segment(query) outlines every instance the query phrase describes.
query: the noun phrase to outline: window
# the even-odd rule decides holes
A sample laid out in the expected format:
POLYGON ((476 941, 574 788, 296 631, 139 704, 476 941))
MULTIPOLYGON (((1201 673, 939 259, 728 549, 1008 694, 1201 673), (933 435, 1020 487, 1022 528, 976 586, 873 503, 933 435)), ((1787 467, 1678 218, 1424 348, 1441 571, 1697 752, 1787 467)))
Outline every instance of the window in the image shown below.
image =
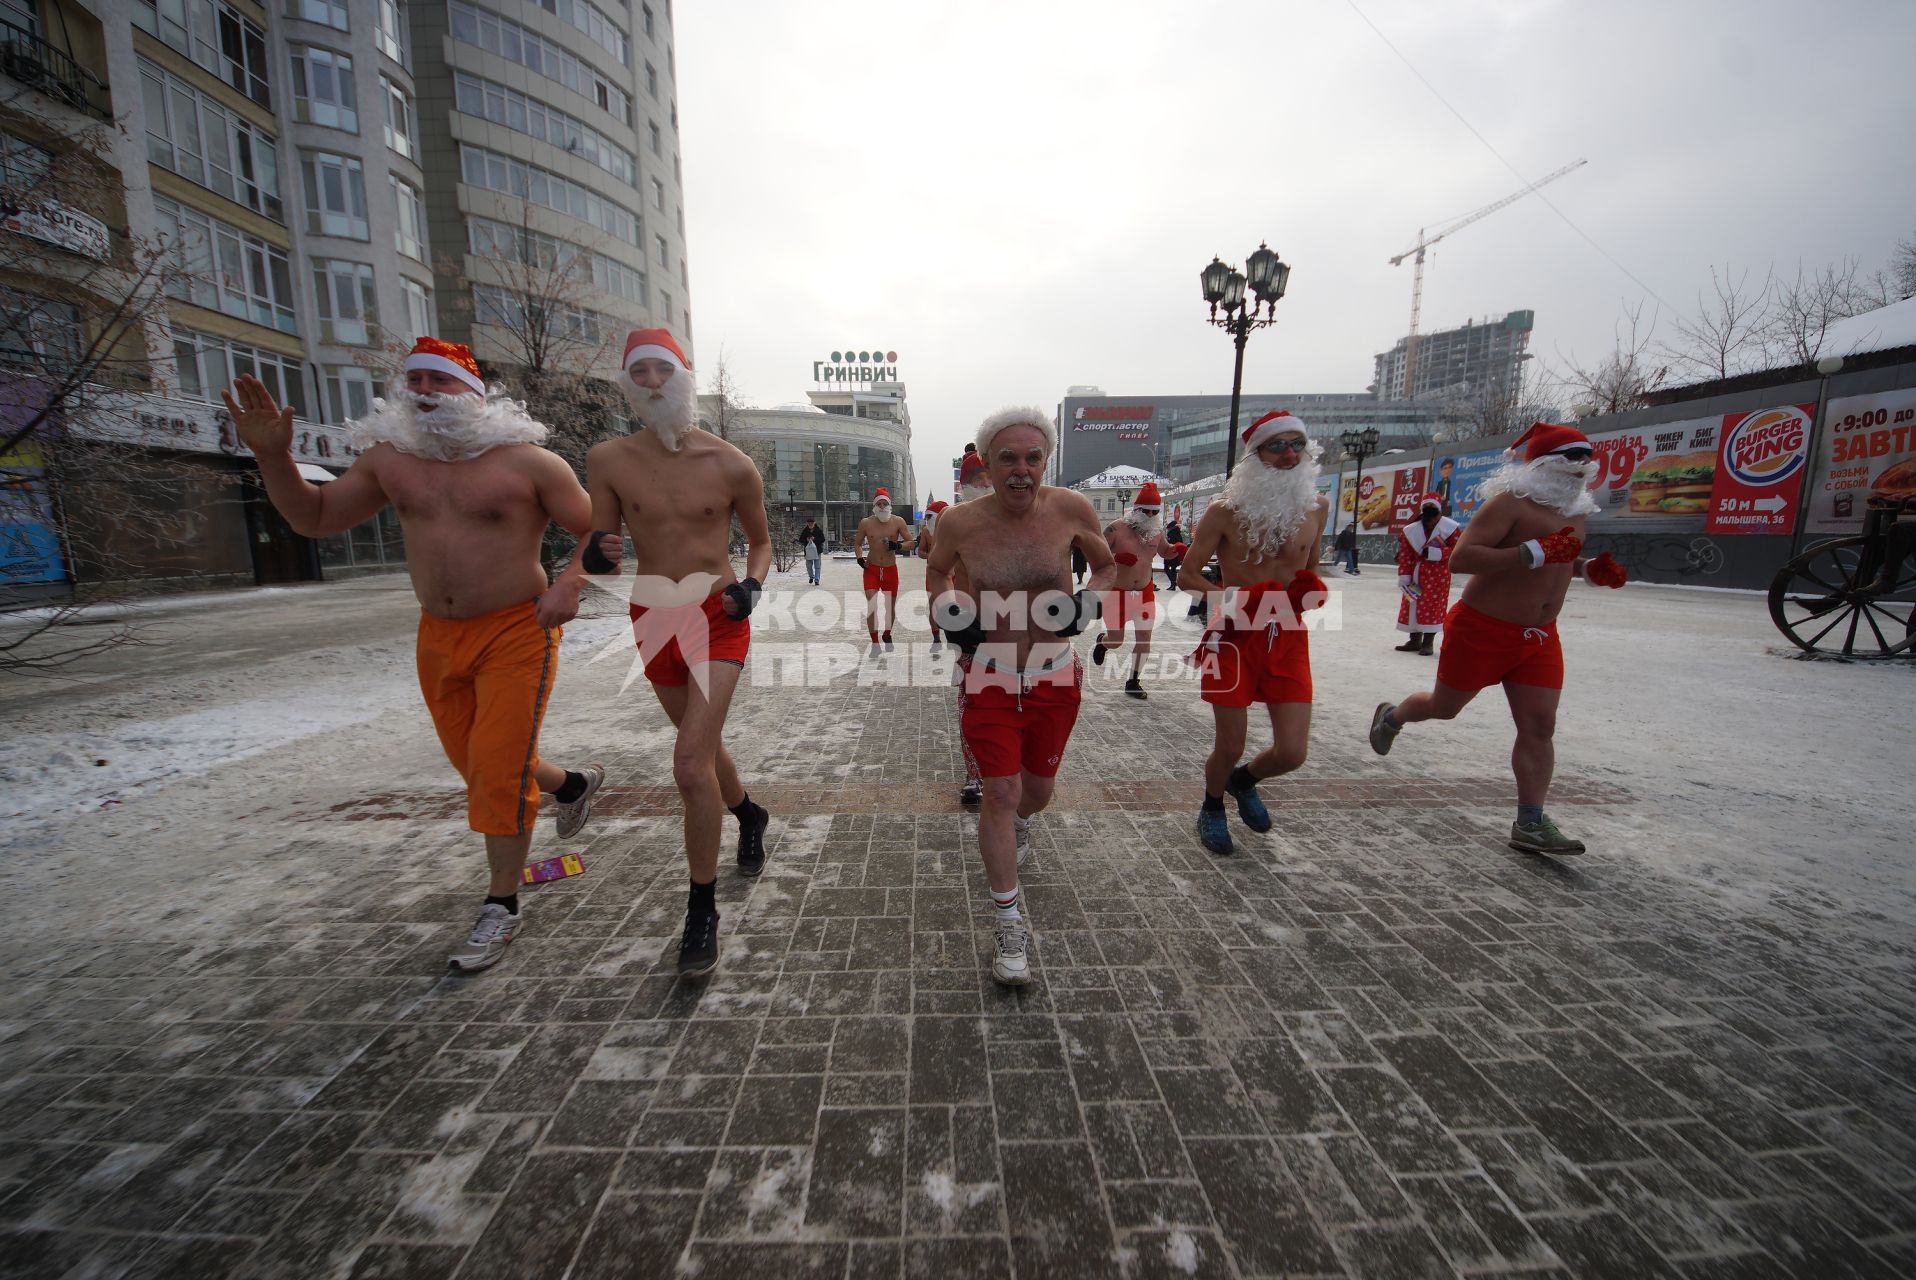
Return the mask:
POLYGON ((633 245, 642 244, 638 215, 563 177, 512 158, 469 145, 461 145, 462 178, 469 184, 516 196, 576 218, 633 245))
POLYGON ((365 416, 371 410, 374 388, 371 373, 354 365, 341 366, 323 366, 321 379, 323 390, 322 402, 328 423, 341 424, 353 419, 365 416))
POLYGON ((647 93, 654 98, 658 98, 658 81, 656 68, 648 62, 644 66, 644 71, 647 93))
POLYGON ((225 222, 162 197, 154 197, 154 209, 172 258, 166 290, 170 296, 289 333, 298 332, 293 310, 289 256, 285 250, 225 222))
POLYGON ((486 50, 555 81, 581 94, 629 126, 632 121, 630 96, 573 55, 544 39, 537 33, 462 0, 449 0, 450 27, 454 38, 486 50))
POLYGON ((267 62, 265 31, 222 0, 132 0, 132 21, 262 105, 271 106, 267 62))
POLYGON ((636 185, 638 163, 634 155, 570 115, 508 87, 461 71, 455 73, 456 108, 467 114, 479 116, 542 141, 548 142, 585 159, 629 185, 636 185))
POLYGON ((301 121, 354 133, 358 132, 355 91, 352 61, 349 55, 318 47, 291 45, 290 50, 291 76, 295 118, 301 121))
POLYGON ((79 363, 84 346, 80 314, 73 304, 0 286, 0 368, 59 377, 79 363))
POLYGON ((372 265, 343 260, 319 258, 312 261, 312 274, 322 340, 343 345, 370 345, 377 322, 374 271, 372 265))
POLYGON ((358 159, 322 152, 301 152, 301 163, 307 213, 307 230, 321 234, 360 240, 370 240, 362 166, 358 159))
POLYGON ((385 113, 385 139, 387 146, 401 155, 416 160, 419 155, 416 127, 416 118, 409 97, 402 88, 382 76, 380 80, 385 113))
POLYGON ((658 264, 662 267, 669 267, 669 252, 667 243, 663 236, 655 235, 655 242, 658 264))
POLYGON ((375 43, 384 54, 409 71, 411 67, 408 44, 408 29, 402 0, 377 0, 376 15, 375 43))
POLYGON ((44 149, 8 134, 0 134, 0 189, 13 193, 25 193, 33 191, 47 182, 53 155, 44 149))
POLYGON ((585 34, 624 65, 629 65, 627 42, 624 31, 614 24, 608 15, 587 0, 536 0, 540 7, 560 17, 585 34))
POLYGON ((643 33, 648 37, 654 36, 654 16, 653 11, 649 4, 642 4, 641 8, 643 33))
POLYGON ((348 30, 348 0, 288 0, 287 14, 307 21, 329 26, 342 31, 348 30))
POLYGON ((409 279, 401 279, 400 286, 405 312, 405 337, 411 339, 429 335, 433 332, 429 291, 425 286, 409 279))
POLYGON ((278 404, 292 406, 296 417, 310 418, 301 363, 296 359, 227 339, 178 328, 174 330, 175 371, 181 394, 189 398, 214 402, 239 374, 250 373, 260 379, 278 404))
POLYGON ((660 294, 661 302, 663 323, 669 327, 672 322, 672 295, 662 289, 660 294))
POLYGON ((653 194, 653 203, 656 210, 663 211, 665 207, 664 201, 665 197, 665 191, 662 183, 656 178, 651 178, 650 183, 653 194))
POLYGON ((578 255, 589 257, 591 283, 596 288, 615 297, 643 305, 648 302, 648 289, 645 275, 612 259, 574 244, 540 232, 506 225, 489 219, 474 217, 468 219, 469 249, 474 256, 517 262, 562 272, 578 255))
POLYGON ((395 236, 397 252, 423 263, 427 262, 426 210, 421 193, 408 183, 396 177, 388 176, 397 206, 397 219, 395 236))
POLYGON ((151 63, 139 62, 145 110, 148 160, 276 220, 283 220, 275 138, 151 63))
POLYGON ((662 134, 656 122, 647 122, 648 133, 650 148, 653 154, 662 156, 662 134))
POLYGON ((589 342, 602 342, 610 339, 622 327, 613 318, 589 309, 544 299, 528 307, 523 295, 492 285, 475 285, 473 289, 476 323, 523 330, 535 326, 548 332, 589 342))

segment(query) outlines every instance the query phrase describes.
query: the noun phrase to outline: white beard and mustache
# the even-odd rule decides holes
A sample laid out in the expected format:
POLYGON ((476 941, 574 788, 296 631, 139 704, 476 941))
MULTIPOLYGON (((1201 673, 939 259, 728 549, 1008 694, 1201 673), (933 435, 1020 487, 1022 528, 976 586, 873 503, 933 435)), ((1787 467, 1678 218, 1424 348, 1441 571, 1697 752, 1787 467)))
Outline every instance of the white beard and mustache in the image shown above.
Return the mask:
POLYGON ((995 491, 989 483, 983 485, 964 485, 960 487, 958 501, 965 502, 988 496, 995 491))
POLYGON ((1287 470, 1271 466, 1254 456, 1241 461, 1224 486, 1223 499, 1236 516, 1255 558, 1271 558, 1288 542, 1306 516, 1314 509, 1318 498, 1317 484, 1322 446, 1309 441, 1302 460, 1287 470))
POLYGON ((496 391, 485 394, 420 394, 406 389, 403 376, 390 383, 386 397, 375 399, 370 413, 347 424, 355 444, 362 450, 384 442, 403 452, 435 460, 453 462, 471 459, 501 445, 518 443, 543 444, 548 429, 527 414, 525 404, 496 391))
POLYGON ((1155 514, 1147 518, 1142 516, 1135 508, 1124 517, 1124 522, 1135 532, 1148 548, 1155 547, 1163 532, 1163 522, 1160 515, 1155 514))
POLYGON ((887 503, 875 503, 872 508, 871 515, 881 521, 888 521, 892 514, 891 506, 887 503))
POLYGON ((1586 487, 1596 473, 1596 461, 1574 463, 1560 456, 1547 455, 1530 462, 1508 461, 1480 482, 1480 492, 1486 499, 1506 492, 1538 503, 1567 518, 1596 513, 1601 507, 1586 487))
POLYGON ((639 387, 627 371, 618 382, 636 419, 647 429, 653 431, 668 450, 675 452, 681 449, 684 433, 694 426, 696 389, 689 371, 677 371, 656 391, 639 387))

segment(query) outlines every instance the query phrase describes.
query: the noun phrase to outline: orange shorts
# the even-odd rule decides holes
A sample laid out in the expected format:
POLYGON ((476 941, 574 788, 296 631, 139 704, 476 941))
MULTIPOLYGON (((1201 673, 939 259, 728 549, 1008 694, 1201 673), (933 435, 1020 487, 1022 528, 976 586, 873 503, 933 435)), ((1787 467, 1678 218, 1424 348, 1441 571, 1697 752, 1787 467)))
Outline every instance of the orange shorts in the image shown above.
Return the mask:
POLYGON ((1562 689, 1564 668, 1561 644, 1554 621, 1547 625, 1526 627, 1489 616, 1459 601, 1450 610, 1444 621, 1443 642, 1436 677, 1438 682, 1461 691, 1474 693, 1494 684, 1511 683, 1553 689, 1562 689))
POLYGON ((450 620, 421 613, 415 657, 422 692, 446 755, 467 784, 469 827, 482 834, 505 836, 526 834, 541 802, 535 774, 538 731, 556 673, 561 629, 539 626, 533 600, 477 617, 450 620))
POLYGON ((1120 633, 1127 624, 1135 624, 1142 630, 1152 630, 1158 617, 1154 584, 1148 583, 1143 588, 1122 590, 1109 590, 1102 593, 1103 623, 1106 632, 1120 633))
POLYGON ((1252 704, 1310 703, 1313 697, 1308 631, 1302 628, 1263 627, 1212 631, 1192 657, 1200 665, 1202 701, 1221 706, 1246 708, 1252 704))
POLYGON ((1042 777, 1055 777, 1080 710, 1083 669, 1073 653, 1069 667, 1024 681, 1016 674, 974 668, 975 655, 960 656, 957 665, 961 676, 958 688, 961 740, 969 778, 1013 777, 1023 771, 1042 777))
POLYGON ((725 661, 744 666, 750 643, 750 619, 733 619, 723 609, 723 588, 694 604, 662 608, 630 604, 635 644, 645 661, 644 674, 652 685, 681 686, 689 684, 691 668, 707 661, 725 661))
POLYGON ((867 564, 864 569, 863 588, 868 591, 883 591, 894 595, 898 593, 900 586, 899 570, 896 564, 881 566, 867 564))

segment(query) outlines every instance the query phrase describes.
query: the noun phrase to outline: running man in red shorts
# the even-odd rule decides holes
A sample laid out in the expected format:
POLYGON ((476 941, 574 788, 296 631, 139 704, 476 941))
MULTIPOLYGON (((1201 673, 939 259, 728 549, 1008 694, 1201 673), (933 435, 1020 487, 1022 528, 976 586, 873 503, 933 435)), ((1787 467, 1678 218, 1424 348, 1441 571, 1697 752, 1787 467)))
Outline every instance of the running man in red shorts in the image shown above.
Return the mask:
POLYGON ((1214 708, 1215 744, 1205 762, 1205 793, 1197 823, 1201 845, 1217 855, 1234 852, 1223 805, 1228 791, 1242 820, 1256 834, 1269 831, 1273 822, 1255 788, 1259 782, 1297 769, 1306 761, 1313 694, 1307 633, 1301 624, 1302 613, 1323 604, 1327 588, 1312 569, 1329 504, 1316 488, 1321 448, 1310 441, 1303 421, 1281 409, 1264 415, 1242 431, 1243 455, 1219 499, 1206 507, 1181 562, 1179 586, 1196 593, 1216 593, 1205 638, 1194 657, 1202 671, 1201 697, 1214 708), (1245 765, 1240 763, 1248 737, 1248 710, 1253 702, 1267 706, 1274 742, 1245 765), (1201 574, 1214 552, 1219 559, 1221 581, 1215 585, 1201 574), (1221 597, 1225 588, 1237 588, 1228 603, 1221 597))
POLYGON ((655 695, 677 730, 672 762, 673 777, 685 805, 684 834, 690 881, 687 915, 677 961, 680 975, 710 974, 720 958, 715 891, 722 804, 739 820, 738 872, 750 878, 763 871, 768 811, 751 801, 722 740, 723 727, 750 645, 750 615, 772 560, 760 473, 751 459, 732 444, 694 425, 695 383, 687 361, 669 330, 639 329, 629 334, 620 384, 643 430, 593 446, 586 457, 593 532, 565 574, 617 572, 622 526, 633 533, 637 575, 630 600, 635 639, 655 695), (727 548, 735 514, 747 540, 747 576, 735 582, 727 548))
POLYGON ((960 727, 966 755, 985 784, 977 838, 997 918, 993 978, 1010 987, 1029 983, 1029 933, 1023 914, 1017 874, 1032 818, 1047 806, 1079 707, 1082 671, 1069 638, 1098 618, 1097 594, 1113 583, 1115 564, 1097 526, 1094 509, 1082 494, 1041 484, 1045 466, 1057 446, 1056 428, 1042 409, 1017 407, 988 417, 975 437, 995 492, 949 508, 941 517, 928 570, 935 615, 948 638, 960 649, 960 727), (1086 590, 1071 595, 1070 551, 1081 548, 1092 571, 1086 590), (961 564, 968 575, 970 593, 956 591, 951 578, 961 564))
POLYGON ((866 618, 873 656, 880 653, 881 634, 884 651, 893 648, 892 628, 895 622, 900 580, 896 556, 903 551, 909 530, 904 518, 893 515, 887 489, 880 487, 875 492, 872 514, 861 520, 851 539, 851 548, 864 574, 863 587, 867 603, 866 618), (878 626, 879 594, 886 597, 885 623, 882 634, 878 626))
POLYGON ((1152 568, 1153 559, 1161 555, 1174 561, 1184 548, 1168 543, 1163 535, 1161 494, 1155 481, 1147 481, 1139 490, 1127 516, 1105 528, 1105 540, 1117 563, 1115 586, 1103 599, 1104 631, 1092 648, 1092 663, 1102 666, 1107 653, 1122 645, 1126 625, 1133 626, 1135 635, 1130 673, 1124 687, 1126 694, 1141 700, 1149 698, 1139 679, 1158 614, 1152 568))
POLYGON ((1481 484, 1486 500, 1465 527, 1451 560, 1455 571, 1471 575, 1460 600, 1447 614, 1434 688, 1376 708, 1368 737, 1375 751, 1386 755, 1401 728, 1416 721, 1454 718, 1482 689, 1501 683, 1517 730, 1511 761, 1517 785, 1517 816, 1508 839, 1511 847, 1526 852, 1557 855, 1583 854, 1584 843, 1564 835, 1543 811, 1554 769, 1554 728, 1565 668, 1556 623, 1572 579, 1579 576, 1594 585, 1618 589, 1626 580, 1625 570, 1606 552, 1587 560, 1580 555, 1586 516, 1599 508, 1585 488, 1595 472, 1590 441, 1574 427, 1538 422, 1512 445, 1513 458, 1481 484))

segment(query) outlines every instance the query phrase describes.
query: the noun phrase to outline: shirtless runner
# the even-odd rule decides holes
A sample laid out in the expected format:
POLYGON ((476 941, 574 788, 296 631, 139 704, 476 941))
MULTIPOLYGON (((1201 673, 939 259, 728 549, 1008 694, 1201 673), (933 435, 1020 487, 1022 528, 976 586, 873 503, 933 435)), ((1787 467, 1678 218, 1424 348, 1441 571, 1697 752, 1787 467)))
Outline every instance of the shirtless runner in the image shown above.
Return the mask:
POLYGON ((406 359, 403 373, 369 415, 351 425, 362 453, 339 479, 320 486, 301 478, 290 452, 293 410, 277 406, 261 381, 243 374, 223 397, 241 439, 255 454, 268 497, 295 531, 313 539, 335 535, 372 518, 390 501, 400 517, 410 578, 421 609, 415 655, 421 688, 445 753, 466 783, 468 826, 484 836, 490 875, 488 893, 468 940, 448 956, 450 965, 468 972, 496 963, 523 923, 519 895, 542 791, 554 795, 561 839, 582 829, 605 772, 597 763, 575 773, 538 759, 536 738, 556 672, 561 626, 577 612, 576 590, 549 585, 538 554, 549 520, 582 537, 588 528, 589 503, 569 465, 540 446, 547 428, 525 416, 523 405, 488 392, 467 347, 422 336, 406 359))
MULTIPOLYGON (((988 468, 978 453, 975 442, 967 441, 960 465, 958 503, 972 502, 990 495, 993 490, 988 468)), ((966 770, 966 778, 959 795, 960 803, 968 805, 981 804, 983 795, 983 783, 976 771, 977 765, 969 750, 961 751, 966 770)), ((971 598, 970 580, 964 564, 956 561, 950 571, 951 586, 962 598, 971 598)), ((957 689, 957 703, 961 713, 964 705, 963 671, 954 668, 953 682, 957 689)), ((926 571, 928 599, 936 599, 931 590, 931 569, 928 555, 926 571)), ((931 611, 932 626, 936 626, 936 609, 931 611)))
POLYGON ((1583 854, 1584 843, 1564 835, 1543 811, 1554 770, 1554 727, 1565 672, 1556 621, 1573 577, 1610 589, 1624 586, 1627 571, 1606 552, 1588 560, 1580 556, 1586 517, 1599 507, 1586 488, 1595 468, 1591 443, 1576 427, 1537 422, 1511 445, 1512 459, 1481 483, 1485 500, 1465 527, 1451 558, 1453 569, 1472 576, 1444 621, 1443 643, 1433 688, 1375 708, 1369 736, 1373 750, 1386 755, 1401 728, 1416 721, 1453 718, 1484 688, 1501 683, 1517 730, 1511 760, 1517 786, 1517 815, 1509 836, 1510 847, 1526 852, 1556 855, 1583 854))
POLYGON ((1105 539, 1117 565, 1114 590, 1106 594, 1103 603, 1104 631, 1092 648, 1093 663, 1102 666, 1107 652, 1121 646, 1127 622, 1133 627, 1135 635, 1130 673, 1124 687, 1127 694, 1140 700, 1149 698, 1141 683, 1140 673, 1151 646, 1152 633, 1158 616, 1152 562, 1158 555, 1174 561, 1186 548, 1165 541, 1161 516, 1162 500, 1156 481, 1147 481, 1139 490, 1128 514, 1105 529, 1105 539))
POLYGON ((567 576, 618 570, 621 525, 633 532, 637 572, 630 605, 636 643, 655 695, 677 730, 672 774, 684 804, 684 839, 690 879, 687 913, 678 956, 678 973, 695 977, 713 972, 720 958, 716 885, 722 804, 739 820, 737 867, 743 877, 760 875, 766 859, 763 839, 770 815, 749 798, 721 734, 750 646, 750 615, 771 562, 772 549, 759 472, 747 454, 693 424, 696 384, 682 351, 668 330, 636 329, 628 337, 620 383, 643 430, 593 446, 586 458, 593 538, 583 543, 567 576), (735 514, 748 542, 746 578, 735 581, 727 550, 735 514))
MULTIPOLYGON (((927 503, 919 526, 915 550, 922 560, 928 561, 935 544, 935 533, 937 518, 950 505, 940 499, 927 503)), ((934 619, 929 625, 931 637, 930 652, 937 655, 941 650, 942 634, 934 619)))
POLYGON ((1306 760, 1313 694, 1308 633, 1301 624, 1302 613, 1322 605, 1327 588, 1311 568, 1330 504, 1316 489, 1320 448, 1309 441, 1304 422, 1281 409, 1262 416, 1242 432, 1244 455, 1226 484, 1221 499, 1206 507, 1180 569, 1180 585, 1191 592, 1219 594, 1196 659, 1202 673, 1202 699, 1213 706, 1215 738, 1204 768, 1205 794, 1197 821, 1201 844, 1216 855, 1234 852, 1223 806, 1228 791, 1244 824, 1257 834, 1269 831, 1273 822, 1255 788, 1259 782, 1298 769, 1306 760), (1249 706, 1254 702, 1267 705, 1274 742, 1245 765, 1238 763, 1246 747, 1249 706), (1220 563, 1220 582, 1214 585, 1201 571, 1215 551, 1220 563), (1237 588, 1227 603, 1221 598, 1224 588, 1237 588))
POLYGON ((892 627, 895 621, 900 579, 896 556, 903 551, 909 529, 904 519, 893 514, 887 489, 880 487, 875 492, 872 514, 861 520, 851 539, 851 549, 863 573, 863 587, 866 600, 866 618, 873 656, 879 654, 881 638, 885 652, 893 648, 892 627), (885 623, 882 634, 877 624, 880 594, 885 596, 885 623))
POLYGON ((948 509, 940 520, 927 579, 940 625, 959 650, 961 737, 984 788, 977 838, 997 918, 992 976, 1006 986, 1029 983, 1029 934, 1021 907, 1017 869, 1029 850, 1029 823, 1047 806, 1080 703, 1082 669, 1069 639, 1098 617, 1097 593, 1113 585, 1115 565, 1089 501, 1079 493, 1042 485, 1042 475, 1058 439, 1050 417, 1042 409, 1017 407, 987 418, 975 437, 995 492, 948 509), (1071 595, 1070 551, 1081 548, 1092 570, 1086 590, 1071 595), (951 584, 960 564, 967 573, 971 591, 960 595, 951 584))

